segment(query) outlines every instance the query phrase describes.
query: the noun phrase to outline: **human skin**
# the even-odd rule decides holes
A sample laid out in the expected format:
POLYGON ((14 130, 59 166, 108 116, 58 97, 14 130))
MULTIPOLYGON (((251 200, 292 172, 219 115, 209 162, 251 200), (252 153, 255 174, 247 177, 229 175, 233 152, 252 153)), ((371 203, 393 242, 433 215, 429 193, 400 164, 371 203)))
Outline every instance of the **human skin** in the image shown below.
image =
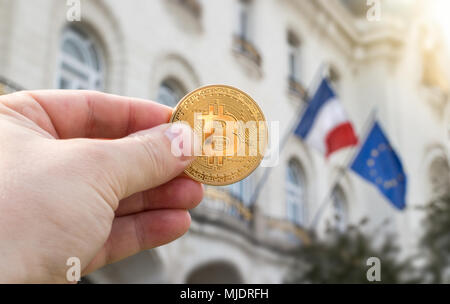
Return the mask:
POLYGON ((175 240, 188 230, 190 223, 189 209, 193 208, 202 200, 203 186, 181 174, 192 160, 191 156, 176 157, 171 151, 171 140, 178 135, 171 132, 168 122, 172 109, 153 102, 88 91, 53 91, 20 92, 0 97, 0 283, 66 283, 67 261, 70 257, 79 257, 83 276, 107 264, 115 262, 144 250, 153 248, 175 240))

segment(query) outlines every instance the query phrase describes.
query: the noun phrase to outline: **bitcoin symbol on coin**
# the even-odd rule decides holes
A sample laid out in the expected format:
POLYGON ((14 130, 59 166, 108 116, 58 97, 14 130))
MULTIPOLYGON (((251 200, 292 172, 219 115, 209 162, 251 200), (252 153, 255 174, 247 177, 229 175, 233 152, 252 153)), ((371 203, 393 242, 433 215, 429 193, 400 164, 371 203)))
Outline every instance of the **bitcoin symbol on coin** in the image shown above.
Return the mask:
POLYGON ((208 113, 200 117, 203 122, 203 136, 202 140, 204 144, 204 149, 205 153, 208 157, 208 164, 212 165, 216 164, 220 166, 223 165, 224 156, 230 156, 235 154, 238 143, 238 137, 234 131, 237 121, 237 120, 234 116, 224 113, 224 105, 217 104, 210 104, 208 113))
POLYGON ((170 122, 183 122, 188 123, 201 143, 200 153, 185 171, 186 175, 199 182, 211 185, 228 185, 242 180, 254 171, 259 165, 264 155, 267 141, 267 128, 265 119, 261 110, 253 99, 243 92, 233 87, 222 85, 213 85, 204 87, 191 92, 180 101, 173 112, 170 122))

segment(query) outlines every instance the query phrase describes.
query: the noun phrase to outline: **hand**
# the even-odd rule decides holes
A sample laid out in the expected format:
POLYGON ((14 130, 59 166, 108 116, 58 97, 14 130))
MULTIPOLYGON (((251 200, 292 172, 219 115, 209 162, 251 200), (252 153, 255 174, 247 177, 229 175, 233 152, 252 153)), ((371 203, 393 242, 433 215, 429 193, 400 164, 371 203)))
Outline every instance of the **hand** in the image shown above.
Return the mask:
POLYGON ((188 209, 194 208, 202 199, 203 191, 202 185, 180 175, 193 158, 188 156, 175 157, 171 152, 170 139, 177 135, 170 132, 168 121, 171 114, 171 109, 153 102, 86 91, 33 91, 0 96, 0 281, 24 283, 29 282, 66 282, 67 258, 79 257, 83 275, 146 249, 162 245, 174 240, 186 232, 190 224, 188 209))

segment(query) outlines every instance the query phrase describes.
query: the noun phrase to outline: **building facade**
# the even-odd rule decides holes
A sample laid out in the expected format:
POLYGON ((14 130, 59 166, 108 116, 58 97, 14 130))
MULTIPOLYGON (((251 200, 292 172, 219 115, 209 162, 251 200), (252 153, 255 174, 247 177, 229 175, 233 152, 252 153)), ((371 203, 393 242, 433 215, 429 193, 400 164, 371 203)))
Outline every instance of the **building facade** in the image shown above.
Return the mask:
POLYGON ((369 229, 377 229, 383 224, 385 232, 398 232, 403 252, 410 253, 415 250, 420 230, 422 214, 416 209, 450 188, 449 148, 450 128, 449 76, 446 72, 450 66, 444 55, 448 48, 442 41, 445 34, 428 13, 429 1, 381 1, 380 21, 368 21, 366 1, 328 0, 81 0, 80 21, 67 21, 73 5, 59 0, 0 0, 0 94, 23 89, 59 88, 64 89, 91 89, 155 100, 173 107, 186 93, 204 85, 219 83, 235 86, 245 91, 259 103, 269 122, 280 122, 280 138, 289 130, 321 76, 329 78, 357 131, 362 138, 374 111, 402 160, 409 180, 406 211, 398 212, 372 187, 345 168, 355 151, 347 149, 326 160, 293 135, 289 138, 257 199, 253 201, 256 186, 265 172, 263 167, 240 183, 225 187, 207 187, 204 200, 192 213, 193 222, 190 231, 180 239, 168 245, 139 254, 89 275, 91 282, 151 282, 195 283, 199 282, 280 283, 294 261, 293 251, 309 243, 308 232, 322 203, 331 198, 316 228, 320 236, 328 222, 342 230, 366 217, 370 219, 369 229), (331 197, 329 192, 340 170, 346 170, 331 197))

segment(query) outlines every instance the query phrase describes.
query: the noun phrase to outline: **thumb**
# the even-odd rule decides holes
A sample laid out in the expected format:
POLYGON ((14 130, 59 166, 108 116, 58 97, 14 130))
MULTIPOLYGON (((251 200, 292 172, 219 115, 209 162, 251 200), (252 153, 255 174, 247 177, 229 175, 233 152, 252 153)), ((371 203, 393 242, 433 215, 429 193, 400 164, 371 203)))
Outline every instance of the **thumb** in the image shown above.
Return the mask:
POLYGON ((111 175, 112 185, 114 191, 120 200, 135 193, 159 186, 171 180, 183 172, 193 159, 193 133, 191 128, 186 124, 166 124, 158 126, 148 130, 141 131, 124 138, 115 140, 99 141, 101 148, 108 159, 108 174, 111 175))

